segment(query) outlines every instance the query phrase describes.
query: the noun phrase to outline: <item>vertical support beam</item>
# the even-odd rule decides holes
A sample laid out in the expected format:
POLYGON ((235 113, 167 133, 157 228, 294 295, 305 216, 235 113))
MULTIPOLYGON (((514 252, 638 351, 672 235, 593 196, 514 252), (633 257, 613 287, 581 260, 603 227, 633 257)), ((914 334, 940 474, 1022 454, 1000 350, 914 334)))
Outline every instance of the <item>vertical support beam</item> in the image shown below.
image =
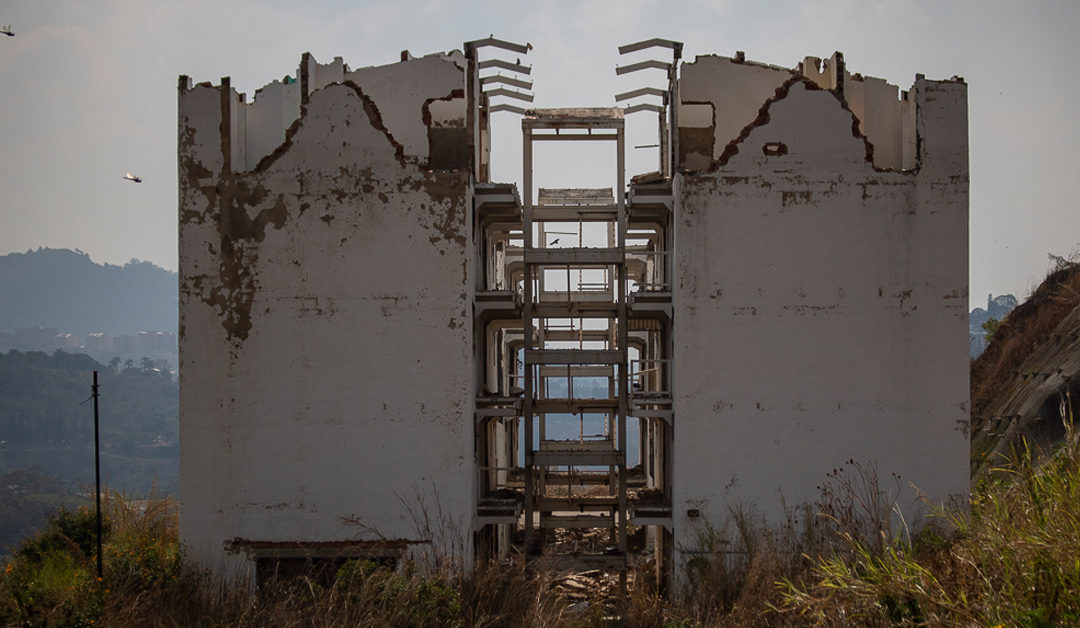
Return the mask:
POLYGON ((667 123, 668 107, 669 98, 665 95, 664 100, 665 106, 663 110, 657 113, 658 117, 659 137, 659 165, 658 169, 663 177, 670 177, 669 156, 669 131, 667 123))
POLYGON ((474 463, 476 471, 474 493, 474 503, 478 503, 484 495, 489 483, 488 478, 489 472, 484 471, 481 467, 490 466, 488 430, 488 422, 479 420, 475 412, 473 418, 474 440, 474 463))
MULTIPOLYGON (((533 451, 534 417, 533 404, 535 384, 533 376, 534 367, 525 360, 523 390, 523 410, 525 459, 524 463, 525 501, 524 542, 526 557, 532 547, 534 531, 534 506, 535 470, 533 466, 533 451)), ((523 248, 527 251, 534 247, 532 211, 533 207, 532 182, 533 171, 532 162, 532 130, 523 119, 523 178, 522 182, 523 220, 523 248)), ((533 321, 533 265, 526 264, 524 268, 524 292, 523 313, 524 351, 527 355, 532 349, 533 321)))
POLYGON ((303 52, 300 65, 298 72, 298 78, 300 85, 300 99, 302 108, 308 104, 310 92, 311 67, 312 63, 310 52, 303 52))
POLYGON ((220 83, 219 90, 221 115, 220 132, 222 156, 223 161, 221 175, 225 176, 230 175, 233 171, 232 157, 233 153, 232 140, 233 133, 232 124, 232 93, 230 77, 222 77, 220 83))
POLYGON ((667 156, 668 168, 666 175, 670 177, 677 166, 676 160, 678 155, 678 109, 680 102, 678 73, 683 47, 682 43, 676 43, 673 49, 673 58, 672 65, 669 71, 668 100, 668 112, 670 117, 669 134, 670 139, 667 156))
MULTIPOLYGON (((619 390, 617 437, 621 458, 618 482, 618 518, 619 524, 618 547, 624 556, 628 548, 627 464, 626 427, 629 393, 628 317, 627 304, 627 283, 628 279, 626 257, 627 215, 625 201, 625 129, 621 125, 617 131, 617 171, 615 193, 617 209, 617 244, 622 254, 622 260, 618 268, 618 284, 617 341, 620 354, 618 392, 619 390)), ((625 570, 620 579, 625 578, 625 570)))
MULTIPOLYGON (((673 483, 673 443, 675 418, 677 414, 677 407, 675 403, 677 396, 677 384, 674 368, 675 362, 673 353, 674 347, 674 323, 669 321, 664 323, 664 356, 668 361, 666 388, 671 394, 672 404, 672 415, 670 421, 661 421, 661 425, 663 437, 662 446, 663 483, 662 488, 664 494, 674 503, 674 497, 672 493, 673 483)), ((672 264, 672 269, 676 265, 672 264)))
POLYGON ((96 530, 96 565, 99 582, 103 577, 102 519, 101 508, 100 454, 99 421, 99 395, 98 372, 93 370, 92 389, 94 424, 95 478, 96 530))
POLYGON ((467 148, 470 155, 472 175, 474 180, 478 182, 482 181, 481 172, 481 163, 482 159, 481 152, 480 130, 478 110, 479 104, 478 94, 479 88, 475 42, 464 42, 464 52, 467 62, 466 80, 467 84, 466 96, 467 102, 466 122, 467 132, 467 148))

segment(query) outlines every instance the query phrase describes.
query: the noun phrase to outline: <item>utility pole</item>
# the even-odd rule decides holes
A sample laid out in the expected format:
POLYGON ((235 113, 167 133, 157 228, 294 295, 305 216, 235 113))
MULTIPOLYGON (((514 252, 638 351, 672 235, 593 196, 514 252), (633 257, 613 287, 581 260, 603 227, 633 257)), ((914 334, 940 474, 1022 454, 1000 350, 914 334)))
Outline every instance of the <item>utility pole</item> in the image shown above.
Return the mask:
POLYGON ((103 576, 102 531, 101 498, 100 464, 99 419, 99 409, 98 400, 99 396, 98 371, 94 369, 92 391, 94 415, 95 472, 96 492, 95 490, 96 512, 97 567, 97 573, 100 580, 103 576))

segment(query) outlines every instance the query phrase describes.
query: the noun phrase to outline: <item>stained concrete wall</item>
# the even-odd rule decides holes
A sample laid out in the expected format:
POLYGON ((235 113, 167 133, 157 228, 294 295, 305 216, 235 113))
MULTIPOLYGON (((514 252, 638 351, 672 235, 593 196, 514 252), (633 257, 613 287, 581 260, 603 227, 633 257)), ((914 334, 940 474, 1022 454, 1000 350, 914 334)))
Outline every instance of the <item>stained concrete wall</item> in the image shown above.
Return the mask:
POLYGON ((889 84, 883 79, 848 73, 842 53, 837 52, 824 61, 815 57, 806 57, 796 70, 823 89, 836 90, 858 121, 859 132, 866 137, 873 149, 873 164, 880 169, 910 170, 916 167, 915 104, 908 91, 900 91, 896 85, 889 84))
POLYGON ((789 506, 814 500, 827 474, 852 459, 873 467, 890 495, 895 472, 905 490, 897 504, 911 523, 926 509, 907 486, 912 482, 934 502, 968 491, 968 363, 966 343, 968 189, 966 87, 962 82, 917 80, 909 95, 918 109, 919 167, 907 172, 876 170, 857 119, 838 95, 793 72, 766 99, 761 96, 778 74, 770 68, 710 59, 704 66, 685 64, 680 87, 683 100, 719 102, 734 68, 755 75, 730 84, 761 87, 722 98, 755 100, 730 110, 753 113, 735 135, 717 126, 714 159, 703 170, 676 175, 674 330, 675 423, 673 461, 673 513, 677 549, 691 549, 706 523, 719 524, 733 505, 751 506, 774 523, 783 523, 782 497, 789 506))
MULTIPOLYGON (((181 534, 195 560, 219 569, 242 567, 244 557, 221 554, 227 540, 336 541, 378 533, 392 539, 439 542, 418 531, 407 507, 437 499, 455 532, 469 529, 474 496, 472 413, 479 374, 472 347, 473 259, 462 59, 453 53, 352 71, 340 58, 325 66, 306 54, 293 84, 270 84, 249 104, 224 81, 218 86, 181 80, 179 130, 181 257, 181 534)), ((967 492, 967 361, 962 329, 967 325, 967 132, 966 85, 918 79, 906 96, 887 84, 851 76, 836 56, 824 63, 804 63, 800 72, 711 56, 683 66, 678 99, 679 147, 674 226, 674 436, 671 477, 676 548, 691 549, 704 522, 720 522, 730 505, 752 503, 775 522, 781 516, 780 495, 790 504, 813 499, 826 474, 850 459, 874 462, 882 479, 897 473, 936 501, 967 492)), ((922 506, 908 493, 898 505, 912 521, 922 506)))
POLYGON ((882 79, 849 73, 842 54, 834 53, 828 60, 808 56, 793 69, 712 55, 699 57, 681 67, 679 90, 679 154, 676 161, 685 169, 696 170, 710 169, 713 163, 725 163, 737 148, 742 132, 754 124, 763 113, 762 108, 790 78, 801 76, 821 88, 835 91, 855 117, 856 129, 867 138, 874 166, 880 169, 909 170, 916 167, 916 135, 914 126, 915 106, 908 93, 882 79))
POLYGON ((790 70, 715 56, 700 56, 692 63, 682 64, 679 85, 679 154, 676 161, 683 167, 694 170, 707 169, 713 161, 722 159, 728 145, 739 137, 741 130, 755 120, 761 107, 792 74, 790 70))
POLYGON ((300 117, 300 83, 290 77, 289 82, 274 81, 256 92, 255 100, 247 107, 237 108, 244 113, 243 119, 245 154, 244 170, 254 170, 259 161, 270 154, 285 141, 287 129, 300 117))
MULTIPOLYGON (((463 68, 454 58, 442 55, 380 68, 378 81, 362 73, 348 75, 339 59, 330 70, 308 69, 325 79, 337 65, 344 83, 332 82, 310 89, 298 118, 279 143, 267 152, 267 138, 287 126, 288 116, 254 116, 224 79, 221 87, 181 78, 179 102, 181 405, 181 537, 196 561, 221 572, 247 566, 243 556, 223 554, 225 543, 234 538, 263 541, 336 541, 374 537, 441 543, 453 534, 431 540, 408 512, 423 502, 433 514, 436 498, 452 524, 467 531, 473 496, 472 457, 471 281, 467 162, 445 162, 435 169, 429 161, 427 100, 450 101, 465 87, 463 68), (386 80, 411 85, 417 97, 406 104, 377 101, 386 80), (391 129, 382 112, 398 106, 391 129), (255 137, 262 138, 245 152, 236 147, 255 137)), ((294 91, 276 87, 262 90, 268 110, 287 111, 294 91)))

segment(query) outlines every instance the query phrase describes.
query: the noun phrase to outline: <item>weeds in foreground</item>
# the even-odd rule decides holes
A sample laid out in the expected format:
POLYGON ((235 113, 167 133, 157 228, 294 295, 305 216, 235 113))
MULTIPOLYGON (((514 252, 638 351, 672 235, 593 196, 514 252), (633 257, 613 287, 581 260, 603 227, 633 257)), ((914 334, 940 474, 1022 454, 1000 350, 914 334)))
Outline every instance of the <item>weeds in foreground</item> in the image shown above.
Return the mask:
POLYGON ((664 597, 649 567, 635 573, 628 594, 622 598, 597 591, 569 597, 553 575, 529 572, 519 565, 492 564, 465 571, 456 560, 436 562, 436 571, 413 564, 393 570, 369 562, 347 562, 328 583, 311 577, 252 586, 247 582, 221 582, 185 565, 176 533, 176 501, 166 497, 131 503, 112 494, 106 501, 105 579, 96 579, 93 512, 59 510, 44 529, 21 545, 0 571, 0 624, 39 626, 143 625, 152 626, 295 626, 593 626, 988 625, 1031 626, 1080 625, 1080 446, 1070 423, 1067 439, 1055 454, 1039 467, 1025 448, 973 495, 968 508, 936 512, 938 523, 910 537, 895 505, 896 492, 880 487, 873 468, 853 463, 827 477, 819 503, 790 509, 784 525, 768 529, 750 508, 735 508, 718 525, 705 525, 690 547, 680 547, 688 561, 677 567, 678 590, 664 597))
POLYGON ((972 496, 969 512, 938 512, 954 529, 944 536, 927 531, 912 544, 895 538, 877 551, 847 535, 840 536, 851 552, 849 557, 817 556, 809 582, 784 581, 784 605, 779 609, 818 624, 835 624, 837 619, 861 625, 975 625, 1037 626, 1080 625, 1080 448, 1070 420, 1066 420, 1067 437, 1055 454, 1042 466, 1035 466, 1033 452, 1026 446, 1014 454, 1010 463, 999 470, 1009 477, 987 484, 972 496))

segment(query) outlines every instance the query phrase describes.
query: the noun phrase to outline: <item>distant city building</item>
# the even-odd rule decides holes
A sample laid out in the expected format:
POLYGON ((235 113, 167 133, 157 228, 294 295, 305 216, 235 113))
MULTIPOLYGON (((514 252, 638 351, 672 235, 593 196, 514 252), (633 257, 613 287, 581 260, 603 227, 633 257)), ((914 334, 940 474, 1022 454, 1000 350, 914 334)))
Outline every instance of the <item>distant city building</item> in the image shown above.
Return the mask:
POLYGON ((982 326, 991 318, 1002 322, 1018 304, 1017 298, 1010 294, 1001 295, 994 297, 991 292, 987 299, 987 308, 974 308, 969 315, 969 354, 971 358, 977 358, 987 347, 986 331, 982 326))
POLYGON ((58 333, 55 337, 55 341, 56 349, 58 349, 70 352, 80 350, 81 344, 78 338, 74 334, 68 333, 58 333))
POLYGON ((138 336, 126 335, 121 335, 113 338, 113 351, 117 356, 124 357, 133 357, 137 355, 139 351, 139 347, 138 336))
POLYGON ((16 329, 12 346, 12 348, 22 351, 31 351, 52 352, 59 348, 58 330, 54 328, 35 327, 31 328, 16 329))
POLYGON ((150 357, 157 354, 166 353, 177 353, 177 334, 171 332, 159 331, 140 331, 137 336, 137 343, 138 351, 150 357))
POLYGON ((85 350, 92 355, 100 355, 111 354, 113 350, 113 339, 108 335, 101 332, 95 332, 87 335, 84 342, 85 350))

